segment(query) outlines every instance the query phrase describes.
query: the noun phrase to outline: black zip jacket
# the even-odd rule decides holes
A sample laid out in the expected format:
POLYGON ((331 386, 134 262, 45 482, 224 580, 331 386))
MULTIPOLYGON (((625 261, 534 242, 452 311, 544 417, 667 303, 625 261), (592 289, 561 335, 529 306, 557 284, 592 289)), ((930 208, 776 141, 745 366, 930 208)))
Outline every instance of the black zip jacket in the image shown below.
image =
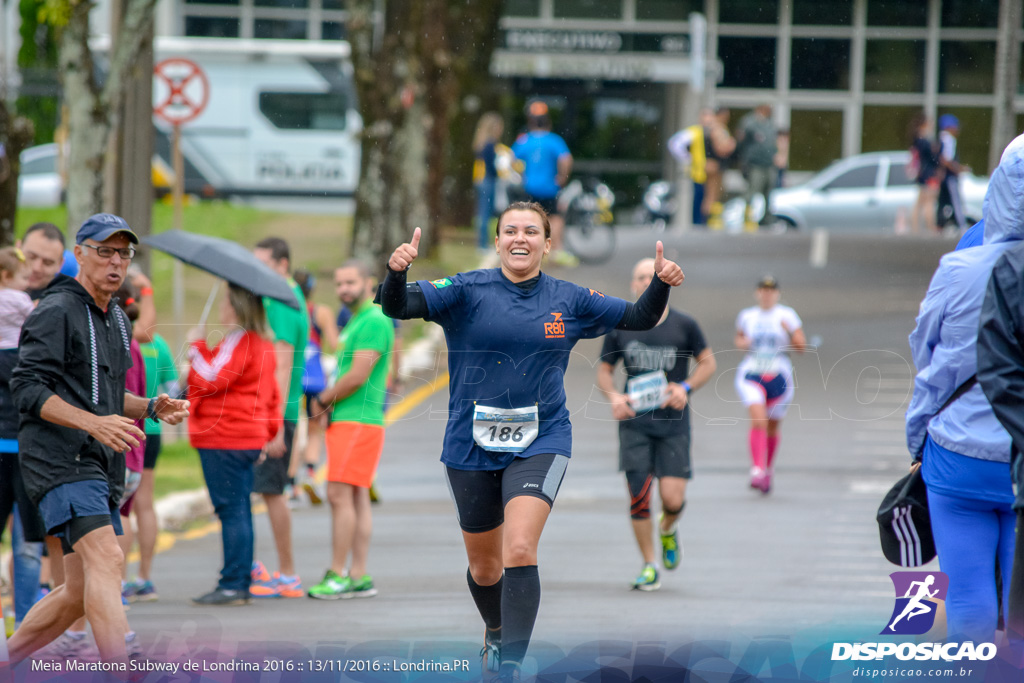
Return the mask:
POLYGON ((18 439, 19 423, 19 417, 17 409, 14 404, 9 385, 12 372, 18 360, 18 348, 0 350, 0 440, 14 440, 18 439))
POLYGON ((130 352, 131 323, 113 299, 106 311, 101 310, 81 284, 68 276, 58 275, 46 289, 36 309, 25 322, 20 338, 19 361, 13 372, 10 387, 20 415, 19 447, 23 477, 28 495, 36 505, 49 490, 66 483, 89 480, 108 481, 111 505, 118 504, 124 489, 125 457, 98 442, 85 431, 60 426, 42 419, 40 413, 43 404, 54 395, 77 408, 99 415, 123 414, 126 372, 132 364, 130 352))
POLYGON ((1006 250, 994 266, 980 315, 977 346, 977 378, 998 420, 1010 435, 1013 443, 1011 469, 1016 497, 1014 507, 1019 511, 1024 510, 1024 413, 1024 344, 1024 246, 1023 242, 1006 250))

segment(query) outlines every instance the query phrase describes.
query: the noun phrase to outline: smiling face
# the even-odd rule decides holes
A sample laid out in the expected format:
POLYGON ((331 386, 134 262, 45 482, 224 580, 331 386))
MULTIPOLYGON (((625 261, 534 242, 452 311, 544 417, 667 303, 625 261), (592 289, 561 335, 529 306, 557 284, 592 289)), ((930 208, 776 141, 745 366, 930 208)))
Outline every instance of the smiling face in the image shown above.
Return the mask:
POLYGON ((102 243, 91 239, 85 242, 89 247, 80 244, 75 246, 75 255, 80 267, 79 280, 102 306, 104 296, 107 300, 117 292, 125 278, 131 259, 123 257, 115 251, 109 258, 102 258, 93 247, 102 246, 118 250, 130 248, 133 244, 124 233, 116 233, 102 243))
POLYGON ((501 262, 502 271, 510 280, 520 281, 532 278, 539 274, 543 256, 550 251, 551 239, 545 237, 545 228, 542 216, 531 210, 509 210, 501 216, 495 243, 501 262))

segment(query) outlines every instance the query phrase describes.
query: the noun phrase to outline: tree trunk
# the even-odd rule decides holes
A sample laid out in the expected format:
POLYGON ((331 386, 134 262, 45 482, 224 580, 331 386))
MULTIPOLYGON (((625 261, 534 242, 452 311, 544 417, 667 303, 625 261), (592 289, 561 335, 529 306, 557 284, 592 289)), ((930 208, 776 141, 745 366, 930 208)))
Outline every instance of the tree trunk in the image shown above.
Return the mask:
POLYGON ((451 123, 461 107, 463 74, 470 70, 487 70, 501 6, 500 0, 385 0, 382 36, 376 38, 373 20, 374 0, 346 0, 350 18, 348 26, 356 84, 364 125, 361 174, 353 236, 353 253, 382 269, 394 247, 410 239, 415 226, 422 229, 421 253, 432 252, 444 212, 451 123), (464 53, 456 46, 465 44, 464 53))
POLYGON ((67 190, 68 234, 72 235, 87 217, 104 209, 104 169, 110 134, 119 124, 128 73, 140 51, 151 24, 155 0, 128 0, 125 9, 124 22, 117 41, 111 47, 108 72, 102 90, 94 79, 94 58, 88 45, 89 29, 89 14, 94 4, 84 1, 72 5, 70 18, 62 33, 60 53, 60 66, 64 90, 64 98, 69 110, 68 186, 67 190))
POLYGON ((34 137, 34 127, 29 119, 12 114, 3 98, 0 98, 0 146, 4 149, 5 161, 0 161, 0 248, 12 245, 14 240, 15 221, 20 171, 20 153, 30 145, 34 137))

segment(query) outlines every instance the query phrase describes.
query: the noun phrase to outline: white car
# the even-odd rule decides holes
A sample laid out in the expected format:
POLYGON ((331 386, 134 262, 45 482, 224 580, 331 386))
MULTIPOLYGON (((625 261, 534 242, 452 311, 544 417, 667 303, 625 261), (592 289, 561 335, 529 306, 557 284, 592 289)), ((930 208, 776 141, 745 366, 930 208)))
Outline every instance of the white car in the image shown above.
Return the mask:
POLYGON ((63 184, 58 168, 58 146, 52 143, 29 148, 23 151, 20 156, 21 168, 19 178, 18 205, 24 207, 53 207, 61 205, 63 193, 63 184))
MULTIPOLYGON (((905 172, 911 155, 906 150, 860 154, 837 161, 801 184, 773 191, 771 195, 772 212, 781 223, 792 229, 810 229, 817 228, 863 230, 892 230, 896 225, 909 223, 911 210, 918 196, 918 186, 905 172)), ((988 179, 964 171, 960 176, 960 191, 968 226, 981 219, 983 199, 988 186, 988 179)), ((727 207, 725 221, 727 225, 737 212, 742 223, 742 206, 727 207)), ((755 203, 755 214, 763 212, 763 201, 755 203)))

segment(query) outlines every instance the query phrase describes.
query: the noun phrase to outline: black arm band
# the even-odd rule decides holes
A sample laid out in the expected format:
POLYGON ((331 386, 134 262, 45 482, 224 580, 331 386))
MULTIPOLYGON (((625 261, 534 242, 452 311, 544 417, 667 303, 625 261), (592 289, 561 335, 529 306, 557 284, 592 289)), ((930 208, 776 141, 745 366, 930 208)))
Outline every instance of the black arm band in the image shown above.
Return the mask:
POLYGON ((375 302, 380 304, 384 313, 389 317, 400 319, 423 318, 428 315, 429 311, 426 300, 418 284, 407 284, 407 271, 392 271, 389 267, 387 275, 375 298, 375 302))
POLYGON ((655 275, 648 287, 635 303, 629 303, 616 328, 617 330, 636 331, 647 330, 653 328, 661 318, 669 299, 670 286, 655 275))

